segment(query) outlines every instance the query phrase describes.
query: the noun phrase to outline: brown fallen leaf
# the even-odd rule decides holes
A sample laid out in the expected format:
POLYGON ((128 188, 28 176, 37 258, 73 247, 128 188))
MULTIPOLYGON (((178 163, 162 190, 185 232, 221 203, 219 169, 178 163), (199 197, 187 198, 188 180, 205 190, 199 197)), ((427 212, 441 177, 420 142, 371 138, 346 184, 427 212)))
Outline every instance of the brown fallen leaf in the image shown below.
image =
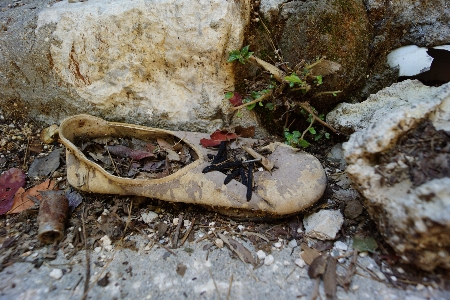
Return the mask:
POLYGON ((348 291, 352 280, 354 275, 356 272, 356 265, 358 257, 358 252, 356 249, 353 253, 353 255, 352 260, 351 260, 346 272, 345 277, 338 276, 337 281, 341 287, 342 286, 346 291, 348 291))
POLYGON ((243 262, 249 263, 256 267, 257 263, 257 262, 249 250, 244 246, 240 243, 232 239, 230 239, 226 236, 220 233, 218 233, 219 238, 223 240, 230 248, 233 252, 234 251, 243 262))
POLYGON ((328 256, 327 263, 325 272, 323 276, 324 288, 325 293, 327 297, 327 299, 336 299, 337 283, 336 264, 336 260, 332 256, 328 256))
POLYGON ((14 202, 12 208, 6 214, 12 214, 19 213, 27 209, 34 207, 35 205, 34 201, 29 197, 33 197, 35 199, 42 200, 42 197, 39 192, 41 191, 52 190, 55 185, 55 181, 48 179, 48 180, 25 191, 22 187, 17 193, 14 198, 14 202))
POLYGON ((308 269, 308 276, 311 278, 315 278, 325 273, 325 271, 327 263, 327 255, 320 255, 311 263, 308 269))
POLYGON ((303 243, 301 246, 302 251, 301 256, 301 257, 305 262, 306 264, 311 265, 311 264, 317 257, 321 255, 320 252, 315 249, 309 247, 305 244, 303 243))
POLYGON ((181 263, 179 263, 176 268, 176 270, 177 274, 178 274, 183 277, 184 276, 187 269, 187 266, 181 263))

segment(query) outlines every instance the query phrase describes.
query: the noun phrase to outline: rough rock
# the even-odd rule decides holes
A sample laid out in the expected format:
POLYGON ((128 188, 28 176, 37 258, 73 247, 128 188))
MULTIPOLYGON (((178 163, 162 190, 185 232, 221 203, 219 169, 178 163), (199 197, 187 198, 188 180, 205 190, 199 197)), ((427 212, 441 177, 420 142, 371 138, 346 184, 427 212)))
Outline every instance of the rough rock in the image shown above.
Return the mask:
MULTIPOLYGON (((446 96, 445 89, 437 89, 426 86, 418 81, 407 80, 382 90, 377 93, 370 96, 367 100, 357 104, 341 103, 326 116, 326 121, 338 130, 345 133, 349 134, 356 131, 365 131, 370 130, 376 134, 376 140, 371 140, 367 147, 368 151, 372 152, 379 151, 380 147, 376 143, 391 143, 390 137, 382 135, 385 133, 373 131, 369 126, 386 127, 392 127, 407 114, 411 114, 411 117, 418 116, 418 118, 422 118, 424 114, 431 112, 446 96), (404 113, 396 115, 397 120, 387 119, 385 115, 401 107, 408 108, 404 113)), ((402 123, 403 129, 408 129, 415 124, 402 123)), ((386 145, 379 145, 385 147, 386 145)))
POLYGON ((221 126, 223 91, 234 87, 234 74, 232 65, 227 63, 228 52, 242 46, 244 29, 249 19, 249 1, 229 1, 223 0, 203 1, 175 0, 152 1, 148 0, 132 1, 120 0, 116 1, 100 0, 75 3, 47 1, 24 0, 24 5, 0 12, 1 20, 7 20, 0 35, 0 104, 8 109, 3 113, 10 115, 15 103, 17 112, 28 114, 34 118, 49 123, 55 123, 70 115, 86 112, 114 120, 173 129, 182 128, 186 130, 204 131, 221 126))
MULTIPOLYGON (((314 89, 315 92, 341 90, 345 92, 336 97, 324 96, 313 99, 313 106, 318 107, 331 103, 335 103, 344 97, 343 94, 361 84, 361 80, 365 78, 367 73, 370 38, 369 24, 364 6, 361 0, 339 1, 317 0, 319 1, 282 1, 262 1, 260 11, 272 22, 267 25, 272 34, 270 37, 278 48, 279 54, 286 63, 292 68, 302 60, 312 63, 319 57, 326 56, 327 59, 338 63, 342 66, 338 73, 325 77, 321 86, 314 89)), ((264 59, 278 61, 274 56, 274 50, 268 40, 268 33, 261 25, 255 34, 252 46, 258 56, 264 59)))
POLYGON ((288 2, 287 0, 263 0, 261 1, 260 2, 260 11, 263 15, 269 22, 277 18, 279 14, 279 9, 282 4, 288 2))
MULTIPOLYGON (((383 90, 362 103, 350 105, 344 104, 334 111, 330 119, 334 124, 353 132, 348 142, 343 144, 344 152, 348 165, 346 170, 356 187, 365 198, 365 207, 377 225, 386 242, 390 244, 404 262, 410 263, 429 271, 437 267, 450 269, 450 177, 445 175, 448 159, 435 170, 425 182, 416 182, 408 171, 408 165, 418 163, 426 157, 427 153, 419 153, 417 158, 408 156, 412 150, 399 150, 391 163, 383 163, 382 158, 396 149, 398 140, 428 120, 439 130, 444 129, 449 131, 450 117, 450 83, 437 87, 427 87, 416 81, 404 81, 383 90)), ((448 145, 435 145, 441 150, 445 150, 448 145)))
POLYGON ((336 238, 336 234, 340 229, 342 225, 344 220, 342 214, 337 210, 323 210, 312 214, 305 217, 303 221, 305 229, 305 233, 312 238, 316 238, 322 240, 332 240, 336 238))

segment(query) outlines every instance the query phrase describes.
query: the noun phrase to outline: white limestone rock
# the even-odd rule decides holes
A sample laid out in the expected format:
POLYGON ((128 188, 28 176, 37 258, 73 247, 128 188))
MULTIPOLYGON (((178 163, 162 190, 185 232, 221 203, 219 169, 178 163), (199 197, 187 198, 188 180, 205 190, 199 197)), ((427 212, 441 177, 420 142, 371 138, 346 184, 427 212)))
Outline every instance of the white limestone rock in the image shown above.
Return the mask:
POLYGON ((343 223, 344 219, 342 215, 339 210, 320 210, 319 212, 309 215, 304 218, 303 222, 307 236, 318 239, 323 240, 332 240, 336 238, 336 234, 340 229, 343 223))
MULTIPOLYGON (((51 29, 51 34, 44 39, 48 48, 48 54, 44 46, 42 56, 50 61, 51 70, 41 67, 41 72, 46 81, 35 87, 36 92, 48 88, 50 96, 63 102, 63 108, 58 109, 60 103, 38 116, 47 122, 55 119, 60 120, 70 114, 86 112, 104 116, 111 120, 188 130, 203 131, 215 130, 222 125, 223 92, 234 88, 233 64, 227 63, 228 52, 242 47, 244 29, 249 20, 249 0, 238 1, 216 0, 209 1, 173 0, 156 1, 152 0, 99 0, 75 3, 58 2, 38 12, 34 34, 39 37, 51 29), (48 82, 53 83, 53 89, 49 88, 48 82)), ((39 107, 44 100, 32 95, 28 106, 39 107)), ((30 82, 41 81, 29 77, 30 82)))
POLYGON ((397 183, 387 185, 378 171, 377 157, 393 148, 400 137, 429 118, 437 129, 448 129, 450 121, 450 83, 437 87, 427 87, 416 81, 404 81, 383 90, 361 103, 351 105, 345 104, 334 110, 332 119, 338 124, 350 130, 357 130, 351 136, 348 142, 343 144, 344 152, 348 165, 346 170, 355 186, 365 198, 365 207, 378 226, 380 232, 403 260, 429 271, 439 267, 450 269, 450 182, 448 177, 430 180, 416 187, 411 182, 407 169, 400 160, 392 166, 396 171, 397 183))

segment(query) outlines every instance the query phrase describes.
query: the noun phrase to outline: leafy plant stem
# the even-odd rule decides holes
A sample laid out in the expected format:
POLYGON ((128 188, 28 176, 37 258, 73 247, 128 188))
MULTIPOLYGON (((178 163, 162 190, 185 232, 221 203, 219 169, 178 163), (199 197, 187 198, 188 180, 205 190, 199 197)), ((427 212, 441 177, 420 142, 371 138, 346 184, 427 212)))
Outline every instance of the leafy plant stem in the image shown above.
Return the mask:
MULTIPOLYGON (((316 120, 321 124, 329 129, 334 133, 338 135, 341 133, 335 129, 330 125, 322 120, 318 117, 310 106, 307 102, 299 102, 298 104, 306 111, 313 116, 313 120, 316 120)), ((307 131, 309 129, 308 127, 307 131)))
POLYGON ((311 118, 311 120, 309 126, 305 129, 300 138, 300 139, 304 140, 304 137, 305 135, 309 130, 312 126, 315 120, 315 118, 311 118))
POLYGON ((266 93, 258 98, 252 101, 248 102, 236 107, 233 107, 232 110, 237 110, 253 104, 257 103, 266 99, 270 96, 272 95, 272 90, 271 90, 266 93))
POLYGON ((322 95, 333 94, 341 93, 343 91, 338 90, 336 91, 326 91, 320 92, 314 95, 313 97, 317 97, 322 95))

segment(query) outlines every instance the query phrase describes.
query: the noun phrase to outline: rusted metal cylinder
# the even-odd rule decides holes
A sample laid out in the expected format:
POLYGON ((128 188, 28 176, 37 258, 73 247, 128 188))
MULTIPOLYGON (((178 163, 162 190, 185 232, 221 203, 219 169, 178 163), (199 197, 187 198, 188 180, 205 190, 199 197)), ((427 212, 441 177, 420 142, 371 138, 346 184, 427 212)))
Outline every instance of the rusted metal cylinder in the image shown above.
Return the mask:
POLYGON ((67 220, 69 204, 64 192, 65 191, 42 191, 40 193, 43 199, 41 201, 38 217, 38 223, 39 227, 38 232, 38 239, 44 243, 52 243, 56 241, 61 240, 64 236, 65 225, 67 220))

